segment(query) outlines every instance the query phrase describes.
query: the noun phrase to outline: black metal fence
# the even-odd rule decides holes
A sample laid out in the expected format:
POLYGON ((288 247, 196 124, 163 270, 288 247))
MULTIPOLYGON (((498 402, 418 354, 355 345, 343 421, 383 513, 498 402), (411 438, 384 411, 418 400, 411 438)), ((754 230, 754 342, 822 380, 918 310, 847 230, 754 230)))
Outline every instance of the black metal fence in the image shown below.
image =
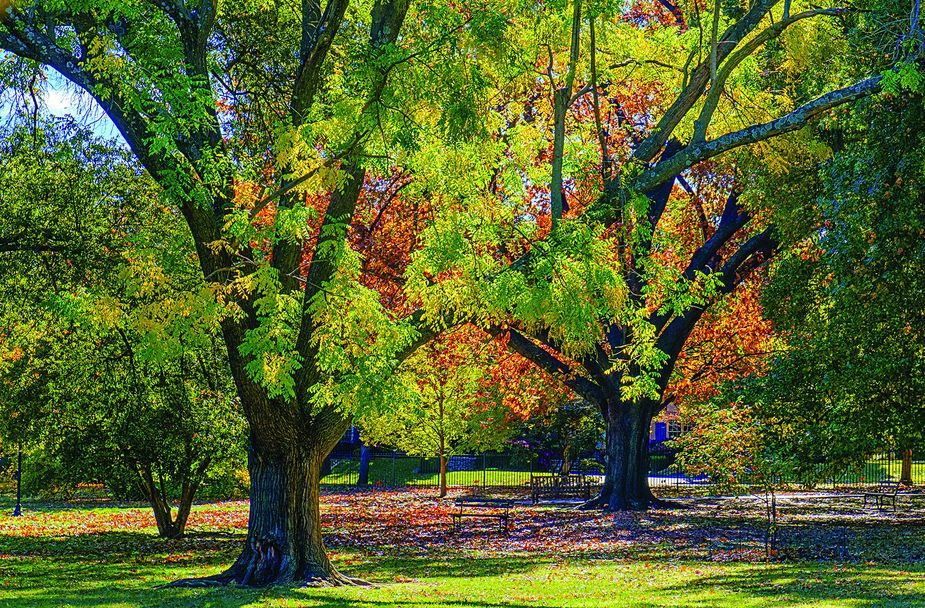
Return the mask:
MULTIPOLYGON (((531 475, 559 473, 561 462, 554 459, 530 459, 522 455, 502 453, 451 456, 448 461, 447 485, 453 487, 526 488, 529 484, 531 475)), ((821 463, 807 470, 806 475, 793 475, 782 479, 784 483, 799 486, 821 488, 847 488, 873 485, 885 480, 900 480, 902 457, 897 451, 885 450, 867 458, 864 462, 855 466, 836 469, 821 463)), ((375 452, 369 458, 367 479, 370 486, 389 487, 415 486, 434 487, 439 486, 439 461, 436 457, 424 458, 389 452, 375 452)), ((715 485, 709 475, 686 471, 677 459, 677 450, 659 446, 649 452, 649 485, 655 488, 692 488, 715 485)), ((360 477, 360 461, 359 452, 330 456, 320 481, 324 485, 357 485, 360 477)), ((591 459, 584 459, 571 466, 570 472, 602 477, 602 466, 591 459)), ((912 462, 912 478, 916 485, 925 485, 925 460, 912 462)), ((746 476, 739 481, 745 486, 754 482, 746 476)))
MULTIPOLYGON (((447 461, 447 482, 449 486, 507 488, 528 487, 531 474, 541 472, 542 468, 528 461, 520 460, 511 454, 497 453, 452 456, 447 461)), ((367 478, 369 485, 388 487, 413 486, 426 486, 435 487, 439 485, 439 459, 435 457, 429 458, 416 457, 397 453, 375 453, 370 458, 367 478)), ((335 455, 330 458, 321 483, 332 485, 358 485, 360 474, 360 457, 355 455, 335 455)))

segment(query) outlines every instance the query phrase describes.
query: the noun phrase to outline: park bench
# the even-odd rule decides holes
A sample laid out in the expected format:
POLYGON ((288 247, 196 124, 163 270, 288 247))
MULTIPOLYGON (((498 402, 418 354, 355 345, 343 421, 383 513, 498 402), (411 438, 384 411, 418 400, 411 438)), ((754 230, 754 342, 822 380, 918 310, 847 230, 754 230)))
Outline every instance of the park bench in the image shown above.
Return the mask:
POLYGON ((868 500, 873 499, 877 506, 878 510, 882 510, 886 502, 890 502, 895 513, 896 509, 896 498, 901 486, 898 481, 885 480, 880 482, 875 490, 873 489, 865 491, 863 493, 864 506, 867 507, 868 500))
POLYGON ((474 497, 459 497, 455 501, 458 511, 451 513, 455 532, 460 530, 462 518, 467 517, 493 519, 497 519, 501 530, 507 532, 511 518, 510 512, 513 505, 511 500, 474 497))
POLYGON ((559 475, 543 476, 531 475, 530 483, 532 504, 536 504, 542 499, 562 499, 575 498, 587 500, 591 498, 593 482, 580 474, 570 474, 568 475, 559 475))

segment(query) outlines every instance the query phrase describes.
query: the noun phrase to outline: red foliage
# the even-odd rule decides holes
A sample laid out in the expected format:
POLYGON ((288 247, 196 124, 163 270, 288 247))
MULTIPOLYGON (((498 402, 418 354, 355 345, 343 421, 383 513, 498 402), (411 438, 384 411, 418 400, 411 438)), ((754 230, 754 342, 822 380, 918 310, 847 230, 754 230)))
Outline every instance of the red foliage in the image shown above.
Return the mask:
POLYGON ((675 377, 666 392, 666 399, 674 402, 683 413, 683 404, 687 401, 701 403, 716 395, 723 382, 762 372, 772 348, 773 324, 763 317, 763 310, 759 300, 762 281, 760 277, 755 277, 743 284, 725 307, 709 310, 694 330, 678 359, 675 377))

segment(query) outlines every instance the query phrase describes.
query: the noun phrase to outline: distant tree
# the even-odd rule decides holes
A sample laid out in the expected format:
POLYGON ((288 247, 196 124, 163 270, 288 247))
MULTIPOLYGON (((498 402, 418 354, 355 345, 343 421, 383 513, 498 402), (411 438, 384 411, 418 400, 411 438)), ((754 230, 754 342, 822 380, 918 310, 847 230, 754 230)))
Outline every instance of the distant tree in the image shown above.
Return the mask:
POLYGON ((500 449, 513 430, 507 419, 508 413, 494 391, 486 391, 490 362, 485 348, 470 329, 463 328, 428 343, 404 362, 400 372, 407 377, 407 393, 401 403, 393 403, 394 408, 384 413, 361 417, 358 421, 365 442, 393 447, 416 456, 437 456, 439 460, 439 496, 447 495, 447 462, 452 455, 500 449), (456 333, 466 333, 467 337, 459 337, 456 333))
POLYGON ((16 237, 3 242, 0 264, 5 281, 0 290, 0 326, 5 329, 0 345, 0 433, 29 447, 40 462, 53 463, 50 481, 74 484, 83 481, 103 481, 118 490, 142 496, 151 504, 161 536, 182 536, 195 494, 203 483, 243 461, 243 426, 210 302, 193 264, 191 245, 175 215, 163 206, 151 183, 124 152, 67 123, 7 133, 0 146, 2 211, 0 233, 16 237))
POLYGON ((556 455, 561 462, 557 472, 561 474, 569 474, 581 455, 593 458, 604 438, 605 428, 598 411, 594 405, 585 401, 566 398, 551 404, 543 411, 539 412, 522 423, 520 432, 516 434, 516 442, 526 442, 531 453, 548 453, 556 455))

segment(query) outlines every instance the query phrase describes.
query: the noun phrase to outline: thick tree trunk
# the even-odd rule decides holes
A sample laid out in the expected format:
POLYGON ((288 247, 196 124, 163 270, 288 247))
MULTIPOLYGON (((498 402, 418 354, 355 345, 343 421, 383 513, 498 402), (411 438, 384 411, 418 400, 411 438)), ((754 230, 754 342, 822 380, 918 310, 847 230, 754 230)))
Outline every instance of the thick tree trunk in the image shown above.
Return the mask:
POLYGON ((900 483, 906 486, 913 486, 912 469, 912 449, 908 449, 903 451, 902 458, 900 479, 900 483))
POLYGON ((241 585, 263 586, 273 584, 345 584, 353 582, 338 573, 328 559, 322 540, 319 497, 321 464, 327 455, 309 448, 299 448, 278 452, 260 453, 252 447, 249 453, 249 467, 251 479, 251 500, 247 542, 236 563, 222 576, 241 585))
POLYGON ((605 479, 601 494, 587 503, 585 508, 602 508, 609 511, 630 510, 645 510, 655 499, 648 485, 648 431, 651 421, 652 403, 647 401, 634 404, 626 404, 615 400, 607 404, 605 479))
POLYGON ((229 569, 213 578, 179 580, 172 586, 203 586, 233 583, 244 586, 295 585, 347 585, 364 583, 340 574, 328 559, 322 539, 319 498, 321 465, 328 451, 313 446, 308 442, 293 446, 278 446, 272 450, 259 450, 252 442, 248 456, 251 496, 247 539, 241 554, 229 569))

